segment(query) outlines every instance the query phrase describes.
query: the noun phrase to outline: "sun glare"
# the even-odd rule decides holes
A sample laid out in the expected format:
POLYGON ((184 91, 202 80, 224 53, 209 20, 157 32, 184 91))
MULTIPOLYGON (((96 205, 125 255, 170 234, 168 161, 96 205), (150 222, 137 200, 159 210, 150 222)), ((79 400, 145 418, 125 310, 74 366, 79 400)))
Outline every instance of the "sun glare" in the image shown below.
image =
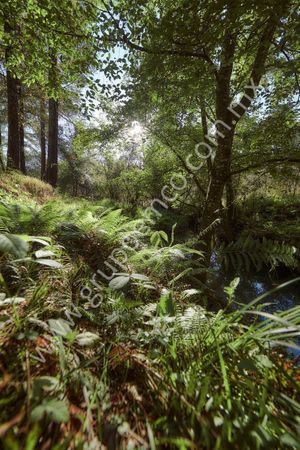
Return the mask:
POLYGON ((143 128, 141 124, 137 121, 133 121, 135 122, 132 122, 131 127, 129 129, 128 134, 132 137, 137 137, 141 136, 143 132, 143 128))

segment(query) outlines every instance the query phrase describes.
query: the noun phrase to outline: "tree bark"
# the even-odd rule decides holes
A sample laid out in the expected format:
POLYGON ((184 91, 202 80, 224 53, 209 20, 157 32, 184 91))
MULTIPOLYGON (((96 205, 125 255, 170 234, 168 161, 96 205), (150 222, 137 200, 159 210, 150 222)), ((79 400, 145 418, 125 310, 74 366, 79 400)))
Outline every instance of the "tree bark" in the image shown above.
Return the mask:
POLYGON ((203 212, 201 225, 202 227, 201 238, 204 244, 204 248, 206 253, 206 263, 209 265, 212 247, 212 239, 214 232, 215 226, 218 220, 222 220, 222 199, 224 188, 230 172, 230 166, 233 138, 233 130, 225 134, 224 138, 220 139, 218 143, 218 147, 211 172, 211 177, 206 200, 203 212))
MULTIPOLYGON (((204 248, 206 252, 206 262, 209 266, 212 248, 212 239, 214 232, 213 225, 217 219, 221 219, 222 213, 222 207, 221 203, 224 189, 228 180, 230 180, 231 170, 232 148, 236 125, 250 105, 255 95, 252 85, 258 85, 265 71, 265 65, 275 32, 285 11, 288 6, 288 1, 284 4, 274 5, 261 37, 254 60, 248 85, 239 104, 229 109, 231 102, 230 92, 231 80, 235 50, 235 38, 229 32, 225 31, 220 67, 216 74, 216 106, 217 128, 217 147, 214 161, 212 166, 211 177, 206 200, 202 216, 202 231, 200 234, 204 244, 204 248)), ((230 20, 230 10, 228 7, 228 16, 230 20)))
POLYGON ((8 130, 8 138, 7 161, 7 167, 13 169, 20 170, 20 125, 19 104, 18 81, 14 78, 13 78, 9 70, 7 72, 7 108, 8 130))
POLYGON ((45 103, 44 99, 40 99, 40 139, 41 161, 41 180, 45 180, 46 170, 46 118, 46 110, 45 103))
POLYGON ((217 132, 217 149, 210 173, 210 182, 208 188, 206 200, 202 216, 202 230, 201 235, 206 255, 206 264, 209 266, 212 248, 212 239, 214 232, 214 225, 221 216, 223 191, 227 180, 230 174, 232 148, 235 126, 233 123, 232 115, 228 108, 231 102, 230 91, 230 84, 233 67, 233 62, 236 44, 234 36, 229 32, 225 31, 224 38, 224 45, 221 57, 221 63, 220 68, 216 76, 216 114, 217 120, 216 124, 217 132))
POLYGON ((1 123, 0 126, 0 167, 2 171, 5 171, 5 166, 3 161, 2 146, 2 134, 1 123))
MULTIPOLYGON (((54 97, 49 98, 48 105, 48 149, 46 171, 46 175, 45 180, 49 183, 54 187, 58 186, 57 185, 58 177, 58 102, 54 97)), ((58 83, 57 78, 57 56, 52 52, 51 58, 52 64, 49 73, 49 80, 51 88, 56 88, 58 83)))
MULTIPOLYGON (((7 69, 6 77, 7 91, 7 111, 8 133, 7 162, 7 168, 20 170, 20 117, 19 94, 20 85, 17 79, 13 75, 9 69, 7 69)), ((11 47, 7 47, 5 51, 5 58, 7 64, 10 58, 11 52, 12 51, 11 47)), ((9 23, 5 21, 4 27, 5 33, 10 34, 12 33, 12 29, 9 23)))
POLYGON ((58 102, 54 99, 49 99, 48 107, 49 107, 48 132, 48 147, 47 164, 46 175, 45 180, 49 183, 54 187, 58 186, 57 185, 58 175, 58 102))
POLYGON ((19 128, 20 150, 20 168, 22 172, 22 173, 26 175, 27 171, 26 172, 25 151, 25 145, 24 124, 25 119, 24 110, 24 99, 22 93, 22 88, 20 84, 19 84, 18 88, 19 100, 19 128))

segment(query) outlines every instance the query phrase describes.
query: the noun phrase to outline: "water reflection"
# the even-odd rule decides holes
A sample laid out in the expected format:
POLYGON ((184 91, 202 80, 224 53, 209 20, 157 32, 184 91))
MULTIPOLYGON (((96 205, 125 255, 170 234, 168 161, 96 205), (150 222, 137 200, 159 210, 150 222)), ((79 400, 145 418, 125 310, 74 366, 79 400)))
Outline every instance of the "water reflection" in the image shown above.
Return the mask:
MULTIPOLYGON (((224 287, 228 286, 234 278, 239 277, 240 281, 236 291, 236 300, 241 303, 247 304, 257 297, 294 278, 298 278, 296 274, 287 273, 283 274, 266 271, 257 273, 251 272, 238 271, 230 269, 226 271, 218 264, 214 257, 212 261, 213 270, 209 282, 210 287, 216 294, 220 298, 225 302, 227 297, 224 293, 224 287)), ((300 282, 296 282, 281 289, 262 300, 262 303, 267 304, 263 309, 270 313, 275 313, 279 311, 285 311, 297 305, 300 305, 300 282)), ((300 350, 289 349, 293 356, 300 356, 300 350)), ((298 339, 298 346, 300 343, 300 339, 298 339)))

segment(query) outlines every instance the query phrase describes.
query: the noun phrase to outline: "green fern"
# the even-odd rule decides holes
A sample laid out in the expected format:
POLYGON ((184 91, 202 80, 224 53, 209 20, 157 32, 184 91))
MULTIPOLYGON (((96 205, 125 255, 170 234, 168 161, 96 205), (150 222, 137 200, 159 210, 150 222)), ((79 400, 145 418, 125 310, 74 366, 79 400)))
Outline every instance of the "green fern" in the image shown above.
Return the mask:
POLYGON ((208 227, 203 230, 202 229, 198 235, 198 238, 202 238, 209 233, 213 231, 220 225, 221 221, 218 217, 217 219, 214 220, 208 227))
POLYGON ((159 279, 169 282, 172 277, 181 271, 186 269, 190 269, 194 271, 201 267, 201 260, 203 256, 203 253, 199 251, 182 244, 177 244, 159 248, 153 247, 145 247, 137 252, 135 252, 130 256, 129 261, 138 271, 146 271, 159 279), (197 259, 193 258, 195 255, 197 259))
POLYGON ((132 220, 123 214, 121 209, 113 210, 114 211, 109 210, 100 217, 95 224, 96 230, 102 231, 111 239, 115 240, 119 240, 125 235, 130 234, 134 232, 137 224, 143 222, 140 220, 132 220))
POLYGON ((32 234, 44 232, 44 231, 49 229, 52 223, 58 220, 60 216, 57 212, 52 210, 48 207, 37 206, 22 206, 18 204, 11 204, 2 202, 0 205, 0 230, 12 233, 28 233, 32 234))
POLYGON ((250 236, 246 237, 242 236, 237 240, 227 245, 223 244, 219 249, 218 256, 221 261, 224 261, 227 266, 230 265, 237 269, 245 268, 248 272, 252 266, 259 270, 265 265, 269 266, 273 269, 277 266, 281 264, 289 268, 295 268, 297 261, 295 256, 296 248, 283 242, 279 242, 264 238, 262 240, 256 239, 250 236))

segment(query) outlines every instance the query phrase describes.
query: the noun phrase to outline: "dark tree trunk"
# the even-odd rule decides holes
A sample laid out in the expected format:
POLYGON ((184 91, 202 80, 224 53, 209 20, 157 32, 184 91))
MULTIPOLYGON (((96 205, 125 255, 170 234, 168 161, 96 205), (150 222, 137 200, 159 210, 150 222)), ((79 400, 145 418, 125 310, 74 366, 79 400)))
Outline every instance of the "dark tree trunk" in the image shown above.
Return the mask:
POLYGON ((1 123, 0 126, 0 167, 2 171, 5 171, 5 167, 3 159, 2 148, 2 134, 1 123))
POLYGON ((20 170, 20 119, 19 96, 19 84, 17 80, 11 76, 10 71, 7 71, 7 107, 8 129, 8 139, 7 162, 7 167, 20 170))
MULTIPOLYGON (((288 2, 284 3, 274 4, 274 9, 265 25, 256 54, 253 64, 249 83, 238 105, 229 109, 231 102, 230 88, 235 48, 235 41, 236 37, 232 36, 230 32, 225 31, 223 48, 221 56, 221 62, 219 70, 216 73, 216 106, 217 128, 218 135, 217 142, 217 148, 211 172, 211 177, 205 205, 202 216, 202 231, 200 235, 203 242, 206 253, 206 262, 209 266, 212 248, 212 239, 214 232, 213 223, 222 217, 222 200, 224 189, 231 175, 231 166, 232 148, 236 125, 247 109, 250 105, 255 95, 255 91, 252 87, 258 85, 265 70, 265 64, 274 35, 277 27, 288 6, 288 2)), ((228 9, 228 17, 230 20, 231 12, 231 6, 228 9)))
MULTIPOLYGON (((7 69, 6 79, 7 87, 7 112, 8 134, 7 161, 7 168, 20 170, 20 118, 19 95, 19 88, 20 88, 18 80, 14 77, 9 69, 7 69)), ((5 53, 6 64, 8 63, 11 55, 11 47, 7 47, 5 53)), ((12 31, 10 24, 6 21, 4 27, 6 33, 10 35, 12 31)))
POLYGON ((20 168, 22 172, 22 173, 26 174, 27 173, 26 169, 25 154, 25 146, 24 125, 25 118, 24 111, 24 100, 23 98, 21 85, 19 83, 19 89, 18 87, 19 95, 19 128, 20 150, 20 168))
POLYGON ((73 176, 72 189, 72 195, 73 197, 77 197, 78 195, 78 180, 76 176, 77 175, 73 176))
MULTIPOLYGON (((54 187, 58 186, 57 185, 58 177, 58 101, 54 98, 50 98, 48 102, 48 149, 47 158, 46 173, 45 180, 49 183, 54 187)), ((49 72, 49 80, 50 84, 53 88, 57 87, 57 58, 55 54, 52 54, 51 58, 53 63, 49 72)))
POLYGON ((46 171, 46 112, 45 103, 44 99, 40 99, 40 139, 41 161, 41 179, 43 180, 45 179, 46 171))
POLYGON ((206 262, 209 263, 211 254, 212 244, 212 239, 215 229, 218 224, 218 220, 222 220, 223 213, 222 208, 222 199, 224 190, 230 171, 231 153, 232 151, 233 135, 232 131, 225 133, 225 137, 219 140, 217 151, 211 172, 211 179, 202 218, 202 232, 203 234, 201 238, 204 243, 205 250, 207 255, 206 262))
POLYGON ((58 175, 58 102, 54 99, 49 99, 49 108, 48 131, 48 149, 47 164, 46 175, 45 180, 49 183, 54 187, 58 186, 57 185, 58 175))
POLYGON ((231 100, 230 95, 230 82, 233 66, 233 58, 235 50, 235 38, 229 33, 225 33, 225 39, 222 57, 222 62, 216 78, 216 114, 217 120, 216 124, 217 132, 217 149, 210 173, 210 181, 205 204, 202 216, 202 239, 206 253, 206 262, 209 266, 212 247, 212 239, 217 219, 221 219, 222 213, 222 198, 225 185, 230 175, 232 148, 235 128, 233 122, 232 114, 228 109, 231 100))

